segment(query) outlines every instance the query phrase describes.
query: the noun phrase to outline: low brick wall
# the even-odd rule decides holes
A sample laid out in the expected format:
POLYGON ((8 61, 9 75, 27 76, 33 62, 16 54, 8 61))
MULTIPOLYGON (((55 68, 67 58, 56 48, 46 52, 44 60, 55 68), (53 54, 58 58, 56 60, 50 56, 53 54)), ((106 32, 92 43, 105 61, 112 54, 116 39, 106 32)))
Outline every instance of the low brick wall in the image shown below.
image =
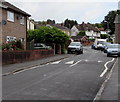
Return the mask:
POLYGON ((2 64, 9 64, 21 62, 33 60, 39 59, 47 57, 52 56, 54 55, 54 51, 52 50, 29 50, 31 51, 27 50, 29 51, 3 51, 2 54, 2 64))

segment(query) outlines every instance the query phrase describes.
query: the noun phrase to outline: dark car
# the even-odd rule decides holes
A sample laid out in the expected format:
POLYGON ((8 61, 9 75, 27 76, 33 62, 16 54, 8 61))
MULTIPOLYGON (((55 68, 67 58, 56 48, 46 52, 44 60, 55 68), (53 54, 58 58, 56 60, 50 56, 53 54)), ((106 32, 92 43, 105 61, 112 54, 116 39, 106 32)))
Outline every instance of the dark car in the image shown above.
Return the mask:
POLYGON ((83 48, 81 43, 79 42, 71 42, 69 46, 68 47, 68 54, 73 53, 82 54, 83 52, 83 48))

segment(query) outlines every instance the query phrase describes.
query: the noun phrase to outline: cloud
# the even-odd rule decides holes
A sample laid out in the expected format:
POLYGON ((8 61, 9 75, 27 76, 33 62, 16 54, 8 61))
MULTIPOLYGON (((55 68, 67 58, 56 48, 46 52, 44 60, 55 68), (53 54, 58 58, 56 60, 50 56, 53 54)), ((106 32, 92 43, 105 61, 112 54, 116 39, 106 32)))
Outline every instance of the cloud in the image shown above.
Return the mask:
MULTIPOLYGON (((93 2, 98 2, 98 0, 21 0, 21 2, 93 2)), ((99 2, 118 2, 120 0, 99 0, 99 2)), ((20 2, 19 0, 8 0, 6 1, 15 2, 20 2)))
POLYGON ((103 11, 102 6, 103 8, 102 2, 101 4, 99 3, 94 3, 94 7, 93 7, 90 9, 86 10, 86 12, 84 13, 82 18, 80 18, 84 21, 88 22, 92 21, 96 21, 102 14, 103 16, 103 11))
POLYGON ((115 3, 108 3, 104 2, 106 3, 100 2, 23 2, 25 3, 21 2, 12 2, 13 4, 30 14, 31 14, 31 17, 36 20, 41 20, 41 21, 45 20, 50 19, 56 20, 56 22, 62 22, 66 19, 68 19, 66 18, 76 20, 80 23, 83 21, 88 22, 98 22, 102 21, 105 15, 112 9, 117 9, 117 3, 113 2, 115 3))

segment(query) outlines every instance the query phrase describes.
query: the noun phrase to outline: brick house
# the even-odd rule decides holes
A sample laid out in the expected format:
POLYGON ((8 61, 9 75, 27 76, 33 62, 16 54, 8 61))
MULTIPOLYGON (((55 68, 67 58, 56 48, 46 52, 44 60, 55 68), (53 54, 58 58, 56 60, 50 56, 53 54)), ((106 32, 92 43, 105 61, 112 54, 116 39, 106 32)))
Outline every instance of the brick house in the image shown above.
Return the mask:
POLYGON ((3 43, 17 40, 21 40, 22 44, 24 45, 24 49, 26 49, 26 42, 27 26, 27 21, 28 17, 29 17, 31 16, 27 13, 18 8, 11 4, 3 0, 0 0, 0 15, 2 15, 2 17, 0 17, 0 28, 2 28, 1 32, 0 33, 2 34, 0 34, 2 37, 1 36, 2 42, 3 43))
POLYGON ((120 14, 117 14, 114 22, 115 24, 115 43, 119 43, 120 45, 120 14))

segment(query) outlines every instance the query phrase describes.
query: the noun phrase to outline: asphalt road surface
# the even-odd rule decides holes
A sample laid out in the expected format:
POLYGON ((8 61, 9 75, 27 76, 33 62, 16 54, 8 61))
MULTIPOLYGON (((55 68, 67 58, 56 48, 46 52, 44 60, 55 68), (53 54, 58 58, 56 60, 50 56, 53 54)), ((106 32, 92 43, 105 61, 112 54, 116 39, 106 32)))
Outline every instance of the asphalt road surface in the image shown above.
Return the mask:
POLYGON ((84 53, 80 55, 75 55, 66 59, 61 60, 43 65, 35 67, 33 67, 28 70, 21 71, 7 76, 3 76, 3 100, 94 100, 95 97, 106 77, 108 71, 110 70, 116 59, 116 58, 111 57, 107 57, 103 52, 91 49, 90 47, 84 47, 84 53))

